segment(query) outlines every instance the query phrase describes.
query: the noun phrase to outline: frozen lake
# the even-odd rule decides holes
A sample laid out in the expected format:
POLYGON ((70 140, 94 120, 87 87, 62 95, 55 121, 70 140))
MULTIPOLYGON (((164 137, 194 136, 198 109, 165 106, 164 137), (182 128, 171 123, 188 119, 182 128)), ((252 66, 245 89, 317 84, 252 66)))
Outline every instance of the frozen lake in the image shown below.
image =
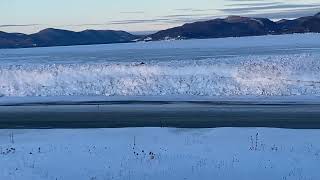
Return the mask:
POLYGON ((59 128, 114 127, 138 127, 142 126, 155 127, 241 127, 246 126, 300 128, 320 128, 320 107, 320 34, 295 34, 290 35, 176 41, 144 42, 126 44, 20 49, 0 50, 0 112, 1 128, 59 128))
POLYGON ((320 34, 315 34, 289 35, 180 41, 171 41, 106 45, 0 50, 0 179, 31 180, 89 180, 112 179, 116 180, 209 179, 213 178, 226 180, 241 179, 318 180, 320 176, 318 170, 320 159, 319 129, 320 123, 320 34), (213 127, 245 127, 243 128, 226 128, 204 129, 213 127), (291 129, 256 128, 258 127, 295 128, 291 129), (159 127, 176 127, 189 129, 163 128, 159 127), (112 129, 94 129, 116 127, 112 129))
POLYGON ((295 34, 290 35, 251 37, 200 40, 146 42, 105 45, 19 49, 0 50, 0 96, 15 96, 26 97, 49 96, 53 97, 62 96, 170 96, 286 96, 308 95, 315 96, 320 95, 320 34, 295 34))

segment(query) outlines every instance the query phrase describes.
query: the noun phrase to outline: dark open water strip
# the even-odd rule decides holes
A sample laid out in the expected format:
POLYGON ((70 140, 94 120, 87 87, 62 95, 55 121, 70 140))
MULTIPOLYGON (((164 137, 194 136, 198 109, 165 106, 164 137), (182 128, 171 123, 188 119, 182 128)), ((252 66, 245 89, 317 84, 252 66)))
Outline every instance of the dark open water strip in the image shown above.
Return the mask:
POLYGON ((15 128, 37 129, 38 128, 112 128, 135 127, 166 127, 189 128, 204 128, 227 127, 264 127, 283 128, 306 129, 316 129, 320 128, 320 103, 312 103, 276 102, 260 103, 240 101, 236 102, 228 101, 212 101, 192 102, 186 101, 182 102, 170 101, 111 101, 101 102, 87 101, 89 102, 73 103, 61 102, 43 103, 9 104, 0 106, 0 128, 10 129, 15 128))

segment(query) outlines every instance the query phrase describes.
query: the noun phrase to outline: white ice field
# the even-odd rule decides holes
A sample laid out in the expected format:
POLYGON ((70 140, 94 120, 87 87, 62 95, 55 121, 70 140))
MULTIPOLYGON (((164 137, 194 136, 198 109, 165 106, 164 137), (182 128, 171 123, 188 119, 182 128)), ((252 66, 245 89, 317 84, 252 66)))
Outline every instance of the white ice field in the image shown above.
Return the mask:
POLYGON ((169 41, 107 45, 62 47, 21 49, 9 50, 0 50, 0 96, 17 96, 21 97, 50 96, 164 96, 293 96, 305 95, 320 96, 320 34, 295 34, 290 35, 251 37, 199 40, 169 41))

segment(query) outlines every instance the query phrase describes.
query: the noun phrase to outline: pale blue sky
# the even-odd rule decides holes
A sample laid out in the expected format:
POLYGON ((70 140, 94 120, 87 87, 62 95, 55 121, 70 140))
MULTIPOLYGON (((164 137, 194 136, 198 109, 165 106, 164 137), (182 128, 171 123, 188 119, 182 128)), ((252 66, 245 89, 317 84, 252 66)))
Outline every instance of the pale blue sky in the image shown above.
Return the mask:
POLYGON ((86 29, 120 29, 130 31, 150 31, 162 29, 179 25, 188 22, 203 20, 230 15, 264 16, 275 19, 288 18, 293 18, 298 16, 311 15, 320 10, 320 0, 228 0, 132 0, 0 0, 0 31, 32 33, 48 27, 67 29, 78 31, 86 29))

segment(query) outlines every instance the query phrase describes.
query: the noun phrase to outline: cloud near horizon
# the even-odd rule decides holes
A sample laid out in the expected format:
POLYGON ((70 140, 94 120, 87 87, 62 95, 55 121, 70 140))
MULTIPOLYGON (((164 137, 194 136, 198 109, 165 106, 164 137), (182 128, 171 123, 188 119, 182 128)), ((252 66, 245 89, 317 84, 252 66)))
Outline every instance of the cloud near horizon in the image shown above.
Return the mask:
POLYGON ((124 11, 119 13, 123 14, 143 14, 146 12, 144 11, 124 11))
MULTIPOLYGON (((256 12, 262 10, 298 10, 304 8, 304 9, 311 8, 320 8, 320 4, 314 4, 310 5, 302 4, 284 4, 280 3, 282 4, 270 5, 261 5, 253 4, 249 6, 247 4, 247 7, 240 7, 238 6, 230 8, 217 9, 219 10, 226 13, 241 13, 256 12)), ((276 13, 282 13, 280 12, 273 12, 276 13)))
POLYGON ((41 26, 41 24, 7 24, 1 25, 0 23, 0 28, 9 27, 22 27, 37 26, 41 26))

